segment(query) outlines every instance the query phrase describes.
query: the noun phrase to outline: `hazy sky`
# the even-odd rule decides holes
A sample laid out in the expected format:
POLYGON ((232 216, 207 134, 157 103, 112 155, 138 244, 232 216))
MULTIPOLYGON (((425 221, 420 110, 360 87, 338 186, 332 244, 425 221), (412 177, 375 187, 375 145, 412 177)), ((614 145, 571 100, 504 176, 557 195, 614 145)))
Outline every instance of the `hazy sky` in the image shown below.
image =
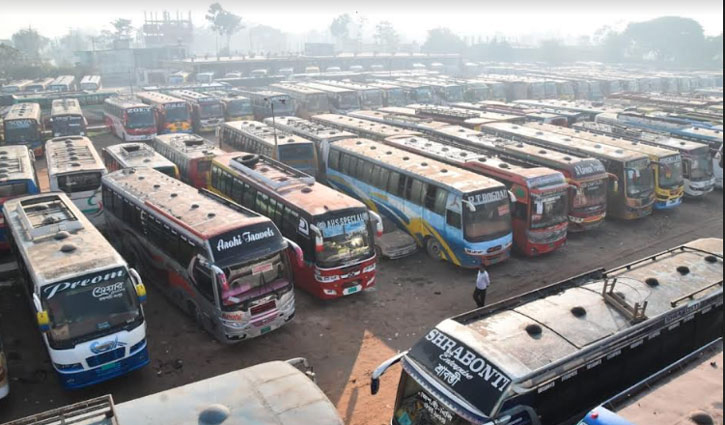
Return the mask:
MULTIPOLYGON (((361 14, 367 17, 370 26, 381 20, 389 20, 409 40, 423 41, 427 30, 439 26, 446 26, 461 34, 484 36, 498 34, 517 36, 532 34, 563 37, 590 34, 604 25, 622 26, 631 21, 639 21, 665 15, 675 15, 693 18, 700 22, 708 35, 717 35, 723 32, 723 7, 721 1, 705 0, 666 0, 652 1, 608 0, 594 3, 590 0, 554 0, 496 1, 476 0, 412 1, 368 0, 355 2, 282 0, 262 1, 249 0, 241 1, 219 0, 224 7, 242 16, 245 22, 270 25, 286 32, 300 33, 312 29, 326 30, 334 17, 342 13, 361 14)), ((187 12, 191 10, 195 25, 205 25, 204 15, 208 4, 197 0, 135 0, 115 1, 93 0, 47 0, 13 1, 4 1, 0 14, 0 38, 8 38, 18 29, 31 25, 45 35, 52 37, 64 34, 71 28, 86 28, 98 30, 116 17, 130 18, 136 26, 142 22, 144 10, 159 13, 163 10, 187 12)))

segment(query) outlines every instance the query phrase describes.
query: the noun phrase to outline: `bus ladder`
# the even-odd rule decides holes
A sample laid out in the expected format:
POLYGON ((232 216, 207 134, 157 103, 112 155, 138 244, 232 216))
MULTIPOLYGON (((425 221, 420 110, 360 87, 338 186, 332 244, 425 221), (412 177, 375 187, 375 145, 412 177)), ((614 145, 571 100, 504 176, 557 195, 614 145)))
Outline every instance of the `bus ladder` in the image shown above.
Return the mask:
POLYGON ((92 399, 51 410, 27 417, 6 423, 5 425, 63 425, 92 423, 95 425, 119 425, 111 394, 92 399))
POLYGON ((614 291, 617 281, 617 277, 611 280, 605 279, 602 291, 602 295, 605 301, 626 317, 633 323, 638 323, 647 319, 645 313, 648 303, 646 300, 641 305, 638 301, 632 305, 627 302, 623 296, 614 291))

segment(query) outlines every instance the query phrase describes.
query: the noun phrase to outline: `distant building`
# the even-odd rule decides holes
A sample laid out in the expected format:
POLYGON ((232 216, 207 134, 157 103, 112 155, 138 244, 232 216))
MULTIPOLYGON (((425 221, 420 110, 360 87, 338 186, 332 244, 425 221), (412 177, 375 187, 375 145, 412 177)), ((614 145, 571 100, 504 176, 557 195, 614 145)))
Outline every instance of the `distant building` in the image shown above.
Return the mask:
POLYGON ((167 47, 137 48, 81 51, 76 53, 80 66, 92 69, 101 76, 106 87, 123 86, 136 83, 141 70, 162 68, 162 62, 172 60, 184 60, 187 56, 187 49, 183 46, 165 46, 167 47))
POLYGON ((193 25, 191 19, 191 12, 188 12, 188 18, 184 20, 182 15, 177 10, 176 18, 172 19, 171 14, 167 11, 163 11, 161 19, 159 19, 156 13, 144 12, 144 23, 142 27, 142 39, 146 47, 157 47, 176 46, 181 45, 189 47, 193 40, 193 25))

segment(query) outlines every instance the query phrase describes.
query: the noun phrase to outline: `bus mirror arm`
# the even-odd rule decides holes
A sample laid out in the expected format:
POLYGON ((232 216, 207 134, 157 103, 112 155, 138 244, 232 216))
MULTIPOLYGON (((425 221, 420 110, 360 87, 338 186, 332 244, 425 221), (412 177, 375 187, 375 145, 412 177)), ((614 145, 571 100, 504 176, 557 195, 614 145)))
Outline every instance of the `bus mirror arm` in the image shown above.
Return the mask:
POLYGON ((316 226, 311 224, 310 223, 309 228, 315 235, 315 248, 316 252, 320 252, 324 250, 323 241, 323 236, 321 230, 316 226))
POLYGON ((38 295, 39 294, 33 293, 32 298, 33 298, 33 302, 36 312, 40 312, 43 311, 41 301, 38 295))
POLYGON ((517 202, 517 198, 515 194, 511 191, 509 189, 508 193, 510 202, 512 203, 516 203, 517 202))
POLYGON ((389 368, 400 361, 407 353, 407 350, 392 357, 385 361, 376 368, 373 372, 371 376, 371 385, 370 383, 371 394, 374 395, 378 393, 380 385, 380 378, 387 370, 389 368))
POLYGON ((129 268, 129 273, 132 279, 134 286, 135 291, 137 296, 140 303, 145 303, 147 296, 147 292, 144 284, 143 284, 140 276, 136 270, 132 268, 129 268))
POLYGON ((476 210, 476 208, 474 204, 468 200, 462 199, 462 203, 466 205, 470 212, 475 212, 476 210))
POLYGON ((304 265, 304 259, 303 252, 301 248, 298 244, 291 240, 287 238, 285 238, 290 248, 294 254, 296 262, 299 267, 303 267, 304 265))
POLYGON ((48 312, 42 309, 42 305, 39 296, 35 293, 33 293, 33 300, 34 306, 36 310, 36 318, 38 327, 41 332, 46 332, 50 330, 49 316, 48 312))
POLYGON ((383 228, 383 223, 382 219, 380 215, 372 211, 368 211, 375 225, 376 237, 381 237, 383 234, 384 229, 383 228))

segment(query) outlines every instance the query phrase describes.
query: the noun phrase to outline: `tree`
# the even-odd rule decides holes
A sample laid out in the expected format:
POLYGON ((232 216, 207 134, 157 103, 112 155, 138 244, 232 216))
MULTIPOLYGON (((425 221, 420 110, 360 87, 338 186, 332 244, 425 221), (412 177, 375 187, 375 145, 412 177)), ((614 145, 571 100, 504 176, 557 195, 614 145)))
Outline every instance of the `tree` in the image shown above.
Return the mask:
POLYGON ((393 51, 397 50, 400 40, 400 36, 392 25, 389 21, 380 21, 376 26, 374 37, 376 44, 383 46, 386 50, 393 51))
POLYGON ((126 40, 130 38, 133 28, 131 24, 131 20, 127 19, 120 18, 111 22, 112 27, 114 28, 113 32, 113 36, 115 40, 126 40))
MULTIPOLYGON (((210 23, 213 31, 217 33, 219 36, 226 37, 226 51, 221 53, 225 53, 228 55, 231 50, 231 36, 245 27, 241 23, 242 18, 241 17, 226 10, 218 3, 214 3, 210 5, 207 13, 206 18, 210 23)), ((217 57, 219 54, 218 47, 217 49, 217 57)))
POLYGON ((462 39, 453 33, 449 28, 439 27, 428 31, 428 35, 426 40, 422 47, 422 50, 429 53, 461 53, 465 50, 466 46, 462 39))
POLYGON ((690 66, 700 64, 705 56, 706 44, 703 30, 701 25, 693 19, 680 17, 662 17, 647 21, 629 24, 623 34, 631 43, 634 54, 641 58, 651 58, 657 61, 675 63, 690 66))
POLYGON ((12 37, 13 44, 17 50, 32 60, 40 60, 40 51, 49 43, 49 39, 41 35, 33 28, 29 28, 20 30, 13 34, 12 37))
POLYGON ((330 32, 332 35, 338 42, 343 43, 350 39, 350 31, 349 27, 352 22, 352 20, 349 14, 343 14, 334 18, 330 26, 330 32))

